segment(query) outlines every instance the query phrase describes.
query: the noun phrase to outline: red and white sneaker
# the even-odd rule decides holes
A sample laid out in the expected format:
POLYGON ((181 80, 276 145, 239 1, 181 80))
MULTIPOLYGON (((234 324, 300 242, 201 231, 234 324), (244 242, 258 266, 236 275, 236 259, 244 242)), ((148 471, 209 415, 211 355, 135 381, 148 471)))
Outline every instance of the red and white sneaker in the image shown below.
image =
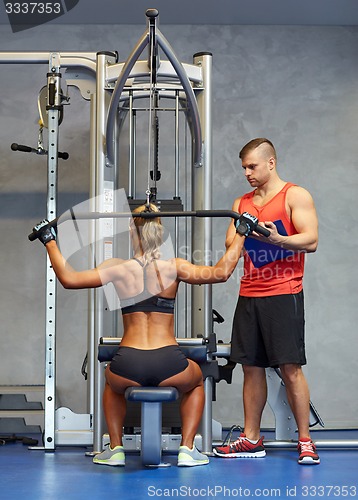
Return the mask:
POLYGON ((224 458, 255 458, 264 457, 266 453, 263 443, 263 435, 256 443, 252 443, 242 432, 237 440, 224 446, 215 447, 213 451, 216 456, 224 458))
POLYGON ((299 440, 297 447, 299 454, 298 463, 305 465, 311 465, 320 464, 320 459, 316 451, 316 446, 310 438, 303 438, 299 440))

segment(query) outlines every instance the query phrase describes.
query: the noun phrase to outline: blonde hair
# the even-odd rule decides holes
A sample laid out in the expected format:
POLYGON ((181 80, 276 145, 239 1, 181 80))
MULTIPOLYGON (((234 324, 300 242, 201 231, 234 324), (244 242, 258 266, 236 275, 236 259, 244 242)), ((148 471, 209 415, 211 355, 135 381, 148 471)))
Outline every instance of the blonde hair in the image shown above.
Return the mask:
MULTIPOLYGON (((160 248, 163 242, 163 227, 159 216, 153 218, 133 217, 134 223, 139 241, 139 245, 142 252, 145 263, 149 263, 155 259, 160 258, 160 248)), ((158 207, 152 203, 148 205, 141 205, 134 210, 133 213, 150 212, 160 213, 158 207)))

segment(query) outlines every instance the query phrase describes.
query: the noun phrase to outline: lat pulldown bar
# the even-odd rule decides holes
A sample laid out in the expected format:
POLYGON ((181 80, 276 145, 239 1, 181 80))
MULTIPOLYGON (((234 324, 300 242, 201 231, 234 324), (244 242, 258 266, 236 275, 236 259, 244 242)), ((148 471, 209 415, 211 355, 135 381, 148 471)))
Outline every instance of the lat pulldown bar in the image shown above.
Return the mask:
MULTIPOLYGON (((137 213, 119 212, 91 212, 74 214, 73 210, 70 210, 68 215, 64 215, 54 219, 48 223, 48 227, 56 227, 59 221, 64 222, 68 220, 87 220, 108 218, 138 217, 146 219, 162 217, 197 217, 201 218, 210 217, 214 218, 219 217, 225 217, 232 218, 235 220, 239 220, 240 214, 231 210, 208 210, 186 211, 158 212, 141 212, 137 213)), ((256 232, 261 234, 266 237, 270 236, 270 231, 262 226, 258 225, 255 229, 256 232)), ((28 240, 33 241, 39 237, 39 231, 34 231, 28 235, 28 240)), ((41 230, 45 227, 44 225, 41 230)))

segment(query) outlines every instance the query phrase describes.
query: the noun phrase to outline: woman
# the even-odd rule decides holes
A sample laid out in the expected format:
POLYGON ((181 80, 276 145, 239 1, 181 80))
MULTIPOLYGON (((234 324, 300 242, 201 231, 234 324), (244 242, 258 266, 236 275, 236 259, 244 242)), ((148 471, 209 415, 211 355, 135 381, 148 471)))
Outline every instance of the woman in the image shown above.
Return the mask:
MULTIPOLYGON (((121 303, 124 331, 119 350, 105 371, 106 381, 103 398, 104 413, 111 442, 107 449, 94 457, 93 462, 97 464, 124 466, 125 460, 122 437, 126 409, 125 390, 131 386, 175 386, 182 395, 180 410, 182 425, 182 437, 178 457, 178 466, 188 466, 203 465, 209 462, 208 457, 197 450, 193 444, 203 411, 205 395, 201 370, 197 363, 185 357, 178 345, 174 333, 174 305, 179 283, 202 284, 225 282, 235 269, 244 243, 244 237, 250 234, 254 228, 252 220, 243 214, 238 221, 238 231, 223 257, 213 266, 195 265, 182 258, 160 259, 160 248, 163 242, 163 228, 159 215, 153 219, 134 217, 130 227, 133 258, 128 260, 109 259, 96 268, 77 272, 67 265, 56 243, 55 233, 45 221, 34 228, 39 234, 39 239, 44 243, 57 277, 65 288, 75 289, 99 287, 108 283, 113 283, 121 303)), ((146 211, 149 207, 141 206, 134 211, 138 213, 146 211)), ((149 211, 160 212, 154 204, 150 204, 149 211)))

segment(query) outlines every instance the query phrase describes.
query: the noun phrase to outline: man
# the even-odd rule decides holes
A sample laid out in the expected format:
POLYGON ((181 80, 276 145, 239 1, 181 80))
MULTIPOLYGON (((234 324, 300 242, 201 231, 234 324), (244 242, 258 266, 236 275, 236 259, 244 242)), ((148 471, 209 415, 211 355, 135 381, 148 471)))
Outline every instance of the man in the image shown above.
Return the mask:
MULTIPOLYGON (((232 209, 240 213, 246 211, 256 216, 262 224, 270 230, 271 234, 265 241, 255 233, 255 237, 245 239, 244 272, 241 282, 239 296, 233 322, 230 362, 242 364, 244 376, 243 393, 244 415, 244 431, 236 441, 229 445, 215 448, 213 453, 220 457, 265 457, 265 451, 260 431, 261 419, 267 396, 265 367, 279 367, 286 389, 289 403, 296 420, 298 431, 299 464, 319 464, 320 460, 309 434, 310 399, 308 386, 301 367, 306 363, 304 337, 304 308, 302 282, 303 278, 305 253, 315 251, 318 243, 318 222, 313 200, 309 192, 301 187, 283 181, 279 176, 276 169, 277 158, 274 146, 267 138, 257 138, 245 145, 239 154, 246 178, 254 190, 234 200, 232 209)), ((230 244, 235 234, 235 226, 231 223, 226 236, 226 245, 230 244)))

